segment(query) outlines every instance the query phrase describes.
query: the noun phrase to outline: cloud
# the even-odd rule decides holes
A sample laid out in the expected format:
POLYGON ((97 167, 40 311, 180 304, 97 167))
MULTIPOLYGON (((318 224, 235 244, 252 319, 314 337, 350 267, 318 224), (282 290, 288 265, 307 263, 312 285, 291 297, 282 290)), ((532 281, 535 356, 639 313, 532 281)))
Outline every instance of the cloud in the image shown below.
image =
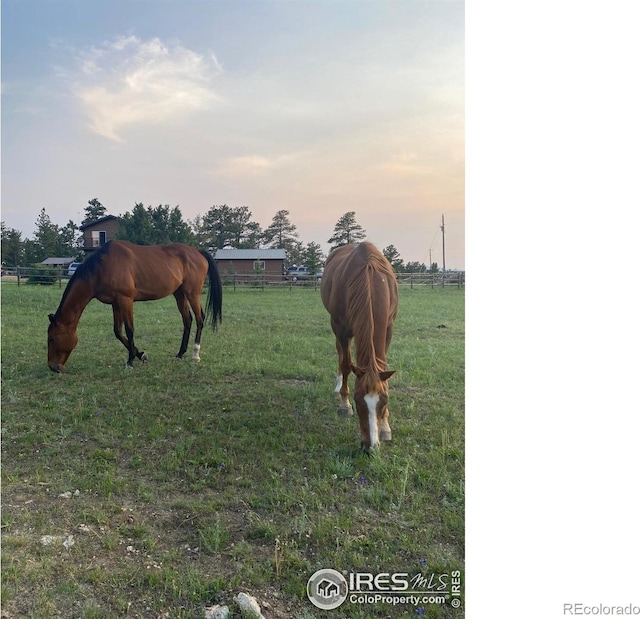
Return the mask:
POLYGON ((83 105, 92 131, 111 140, 122 141, 123 130, 128 127, 144 124, 160 125, 174 121, 194 112, 209 108, 218 98, 211 85, 212 78, 221 73, 222 68, 212 53, 208 58, 178 44, 170 46, 155 38, 144 42, 134 36, 118 38, 99 47, 93 47, 78 55, 76 71, 70 75, 73 93, 83 105))
POLYGON ((269 172, 283 167, 297 158, 295 155, 284 155, 271 158, 259 155, 247 155, 245 156, 234 157, 223 160, 215 169, 211 174, 232 177, 255 176, 263 175, 269 172))

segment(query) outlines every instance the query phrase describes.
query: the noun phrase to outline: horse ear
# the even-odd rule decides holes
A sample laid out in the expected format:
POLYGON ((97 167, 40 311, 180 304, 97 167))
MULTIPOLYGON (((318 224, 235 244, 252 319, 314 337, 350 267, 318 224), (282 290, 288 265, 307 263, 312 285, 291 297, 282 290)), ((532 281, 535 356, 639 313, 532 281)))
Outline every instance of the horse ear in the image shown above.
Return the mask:
POLYGON ((387 371, 381 372, 379 374, 381 381, 385 381, 395 374, 395 370, 391 371, 387 371))
POLYGON ((53 314, 49 314, 48 317, 52 325, 55 325, 57 321, 56 320, 55 316, 53 314))
POLYGON ((351 367, 352 372, 358 377, 362 377, 365 373, 365 371, 352 364, 351 367))

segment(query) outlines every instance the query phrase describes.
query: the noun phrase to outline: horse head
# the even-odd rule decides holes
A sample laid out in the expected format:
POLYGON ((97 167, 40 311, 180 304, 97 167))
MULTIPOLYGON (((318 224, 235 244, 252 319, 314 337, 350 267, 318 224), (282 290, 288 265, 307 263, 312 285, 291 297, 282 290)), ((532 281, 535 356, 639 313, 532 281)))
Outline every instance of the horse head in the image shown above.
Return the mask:
POLYGON ((59 322, 53 314, 49 314, 49 319, 50 323, 48 329, 48 364, 51 371, 59 373, 64 369, 64 365, 78 342, 78 339, 75 328, 59 322))
POLYGON ((389 371, 369 372, 352 365, 352 370, 356 377, 354 395, 361 431, 361 447, 366 451, 379 446, 380 440, 391 441, 391 431, 388 421, 389 416, 388 403, 388 380, 396 371, 389 371))

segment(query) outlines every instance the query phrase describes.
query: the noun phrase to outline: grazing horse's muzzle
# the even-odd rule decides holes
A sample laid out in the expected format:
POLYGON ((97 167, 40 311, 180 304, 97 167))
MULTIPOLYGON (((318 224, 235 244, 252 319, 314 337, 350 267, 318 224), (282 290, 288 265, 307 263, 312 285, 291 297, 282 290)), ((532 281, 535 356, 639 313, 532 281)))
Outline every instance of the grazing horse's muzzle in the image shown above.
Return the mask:
POLYGON ((61 373, 62 371, 62 367, 58 364, 49 364, 49 367, 51 371, 57 373, 61 373))

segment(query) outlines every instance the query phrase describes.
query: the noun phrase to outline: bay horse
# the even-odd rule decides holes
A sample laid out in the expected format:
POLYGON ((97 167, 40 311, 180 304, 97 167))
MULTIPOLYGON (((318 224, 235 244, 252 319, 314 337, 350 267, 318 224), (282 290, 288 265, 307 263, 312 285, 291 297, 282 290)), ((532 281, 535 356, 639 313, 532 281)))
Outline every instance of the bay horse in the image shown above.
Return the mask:
POLYGON ((67 360, 78 341, 77 326, 84 309, 93 298, 113 307, 113 329, 116 337, 128 350, 127 366, 131 367, 135 358, 146 361, 146 354, 138 350, 134 341, 133 302, 156 300, 173 294, 183 321, 183 338, 176 358, 181 359, 187 350, 193 318, 189 307, 193 310, 197 327, 192 359, 199 361, 200 341, 205 319, 200 297, 207 273, 209 281, 209 293, 206 305, 209 319, 214 330, 222 317, 222 285, 215 261, 208 252, 180 243, 151 246, 139 246, 126 241, 111 240, 81 263, 67 285, 55 314, 49 314, 48 339, 48 365, 52 371, 61 373, 67 360), (123 324, 126 338, 122 333, 123 324))
POLYGON ((356 375, 354 395, 361 433, 361 446, 366 451, 378 447, 380 440, 391 441, 391 430, 388 420, 388 379, 396 372, 387 370, 386 357, 398 308, 398 295, 396 278, 388 259, 371 243, 366 241, 356 245, 344 245, 334 250, 327 259, 321 285, 322 302, 330 315, 332 329, 335 335, 338 358, 338 371, 336 391, 340 399, 339 413, 352 416, 353 412, 349 398, 348 379, 351 371, 356 375), (354 340, 357 365, 351 362, 351 345, 354 340))

